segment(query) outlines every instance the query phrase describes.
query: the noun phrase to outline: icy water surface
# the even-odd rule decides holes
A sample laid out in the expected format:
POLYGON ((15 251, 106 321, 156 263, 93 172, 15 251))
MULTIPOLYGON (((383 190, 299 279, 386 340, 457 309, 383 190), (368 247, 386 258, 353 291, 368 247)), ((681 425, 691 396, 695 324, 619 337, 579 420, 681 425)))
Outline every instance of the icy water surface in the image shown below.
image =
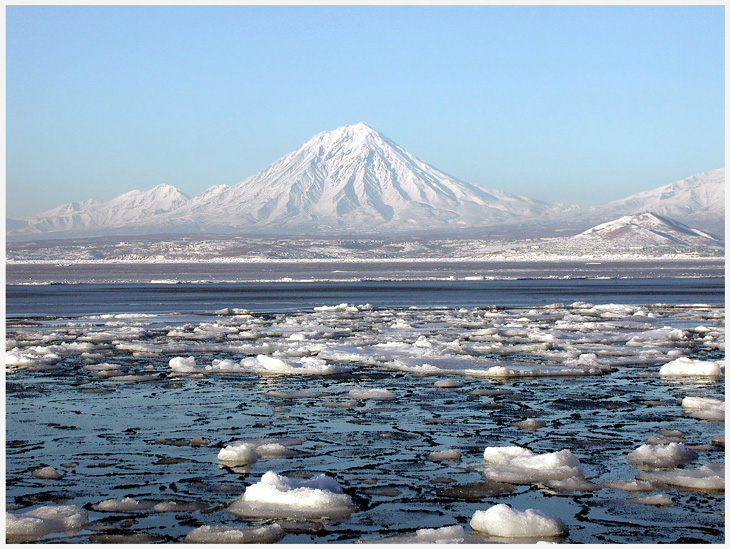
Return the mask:
POLYGON ((220 307, 215 284, 181 315, 164 300, 144 313, 129 311, 155 293, 134 286, 101 302, 110 314, 97 311, 100 301, 71 304, 67 294, 8 294, 7 457, 7 509, 16 518, 44 506, 78 506, 76 519, 46 523, 34 535, 17 541, 70 542, 181 542, 199 526, 270 527, 271 539, 292 542, 414 541, 418 530, 461 526, 464 542, 510 542, 470 528, 474 513, 504 502, 516 509, 537 509, 564 521, 568 534, 552 540, 576 543, 724 542, 724 489, 687 489, 671 484, 685 470, 717 471, 724 462, 724 422, 714 413, 699 414, 681 405, 685 396, 724 400, 724 317, 721 286, 706 288, 697 300, 686 280, 665 281, 662 292, 648 282, 623 291, 619 280, 596 287, 579 280, 573 288, 580 301, 548 282, 526 297, 525 287, 503 286, 502 308, 456 291, 453 306, 434 306, 425 290, 406 307, 403 294, 385 292, 372 303, 343 298, 353 305, 312 307, 313 296, 281 308, 272 291, 250 311, 241 309, 245 301, 231 294, 227 308, 220 307), (273 517, 239 517, 227 507, 268 471, 300 480, 324 474, 334 478, 351 500, 353 509, 338 518, 304 518, 286 510, 273 517), (578 464, 565 474, 560 464, 534 474, 485 462, 484 449, 518 445, 539 455, 568 450, 578 464), (661 366, 686 356, 712 370, 707 376, 661 377, 661 366), (218 462, 219 451, 239 440, 259 449, 257 460, 246 465, 218 462), (629 462, 629 454, 648 442, 653 449, 678 448, 673 463, 629 462), (37 314, 43 302, 55 316, 37 314), (20 314, 25 303, 34 314, 20 314))

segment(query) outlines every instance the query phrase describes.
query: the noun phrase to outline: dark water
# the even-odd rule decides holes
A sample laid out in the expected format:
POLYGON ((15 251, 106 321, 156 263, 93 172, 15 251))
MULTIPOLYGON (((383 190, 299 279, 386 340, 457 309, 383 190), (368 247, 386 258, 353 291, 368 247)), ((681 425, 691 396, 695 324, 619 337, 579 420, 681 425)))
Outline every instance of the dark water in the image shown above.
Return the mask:
POLYGON ((376 307, 483 307, 487 306, 526 307, 575 302, 639 304, 652 303, 682 304, 699 303, 724 305, 724 278, 658 279, 493 280, 475 281, 410 281, 295 283, 147 284, 94 284, 11 286, 6 287, 8 317, 63 315, 129 313, 208 312, 227 307, 242 308, 260 312, 306 310, 317 306, 343 303, 370 304, 376 307))
POLYGON ((533 484, 493 487, 483 479, 483 447, 519 445, 540 453, 571 449, 592 482, 633 479, 639 472, 625 456, 663 429, 680 430, 686 444, 698 447, 699 458, 687 467, 724 462, 724 446, 711 442, 724 434, 724 422, 695 419, 683 413, 680 402, 686 395, 724 399, 724 379, 665 380, 658 376, 659 367, 677 355, 712 361, 724 358, 724 278, 660 278, 622 279, 316 282, 173 284, 106 283, 7 287, 8 336, 18 347, 66 346, 53 369, 10 371, 6 377, 6 506, 17 515, 43 505, 76 505, 89 511, 89 522, 82 530, 50 534, 39 541, 80 543, 119 541, 178 542, 200 525, 257 526, 273 521, 239 519, 225 507, 269 469, 288 476, 329 474, 354 498, 357 510, 346 519, 303 523, 283 522, 286 544, 369 541, 459 524, 478 542, 506 541, 474 534, 468 526, 473 513, 503 502, 519 509, 535 508, 561 518, 568 526, 567 543, 724 542, 724 492, 687 490, 664 486, 639 494, 601 487, 591 492, 561 492, 533 484), (351 373, 331 376, 266 376, 255 373, 174 376, 167 363, 175 356, 194 356, 200 366, 218 359, 240 360, 276 349, 286 361, 342 347, 358 352, 394 343, 407 351, 373 361, 345 360, 351 373), (448 370, 430 376, 393 368, 393 356, 407 363, 497 365, 515 368, 559 367, 586 353, 612 369, 601 375, 490 379, 448 370), (240 468, 218 466, 217 452, 232 441, 262 439, 289 441, 290 453, 240 468), (103 512, 96 505, 105 499, 193 502, 201 508, 183 512, 103 512), (358 401, 351 407, 337 407, 352 389, 387 389, 397 395, 393 401, 358 401), (114 381, 85 368, 102 362, 115 364, 139 381, 114 381), (672 497, 672 506, 658 507, 630 502, 632 497, 659 493, 672 497), (312 307, 345 303, 373 305, 361 311, 315 312, 312 307), (430 451, 461 449, 463 458, 456 462, 430 462, 430 451), (61 480, 36 479, 31 472, 49 465, 65 472, 61 480), (159 317, 78 319, 79 315, 104 315, 116 313, 156 313, 159 317), (513 424, 528 418, 542 419, 546 426, 531 433, 513 424), (224 307, 249 309, 255 313, 240 317, 209 314, 224 307), (448 378, 463 385, 441 390, 433 383, 448 378), (582 302, 633 306, 596 308, 569 304, 582 302), (643 346, 627 345, 634 338, 656 332, 643 346), (208 446, 194 447, 188 442, 199 435, 211 440, 208 446), (72 345, 92 342, 86 356, 72 345), (666 329, 682 331, 682 338, 667 334, 666 329), (559 303, 564 307, 528 308, 559 303), (433 346, 423 351, 423 337, 433 346), (499 311, 479 309, 497 304, 499 311))
POLYGON ((279 281, 290 278, 296 281, 315 281, 412 280, 441 280, 451 277, 459 279, 472 276, 502 279, 609 277, 644 278, 724 277, 724 258, 702 258, 698 259, 611 260, 599 261, 576 260, 530 261, 513 260, 467 261, 369 261, 365 262, 347 261, 316 261, 209 263, 175 263, 7 264, 6 279, 8 284, 146 282, 158 280, 174 280, 180 282, 234 282, 279 281))

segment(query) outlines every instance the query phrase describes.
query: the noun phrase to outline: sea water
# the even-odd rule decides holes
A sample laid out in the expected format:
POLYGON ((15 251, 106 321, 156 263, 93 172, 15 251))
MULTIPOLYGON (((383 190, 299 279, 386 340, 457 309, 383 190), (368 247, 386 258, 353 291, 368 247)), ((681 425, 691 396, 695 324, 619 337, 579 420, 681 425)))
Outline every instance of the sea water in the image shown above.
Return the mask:
POLYGON ((251 539, 288 542, 425 541, 445 536, 472 543, 516 541, 470 528, 474 515, 500 504, 547 513, 566 525, 563 537, 530 537, 571 543, 720 542, 724 541, 724 489, 710 482, 724 464, 724 423, 716 413, 724 398, 724 375, 694 375, 689 365, 680 376, 660 375, 662 366, 686 357, 724 372, 724 280, 720 278, 604 278, 500 280, 394 280, 383 281, 175 283, 97 283, 7 286, 6 506, 12 520, 28 525, 14 541, 69 542, 180 542, 211 534, 217 528, 238 529, 251 539), (317 486, 338 486, 351 504, 346 513, 326 511, 319 518, 304 502, 267 501, 250 517, 234 513, 231 504, 270 473, 317 486), (578 468, 561 469, 555 457, 539 471, 485 461, 485 448, 517 446, 538 456, 571 456, 578 468), (247 464, 218 459, 225 447, 246 443, 257 455, 247 464), (697 489, 675 485, 688 472, 711 483, 697 489), (636 457, 661 452, 673 458, 657 467, 636 457), (704 417, 685 404, 715 406, 704 417))

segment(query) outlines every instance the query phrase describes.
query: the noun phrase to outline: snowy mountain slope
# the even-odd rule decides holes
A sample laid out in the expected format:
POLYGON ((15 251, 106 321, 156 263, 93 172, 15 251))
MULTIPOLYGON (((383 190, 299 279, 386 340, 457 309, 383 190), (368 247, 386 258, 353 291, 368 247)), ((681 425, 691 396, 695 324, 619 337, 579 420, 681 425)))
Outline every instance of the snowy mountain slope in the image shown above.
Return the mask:
MULTIPOLYGON (((162 214, 176 209, 188 202, 189 198, 172 185, 161 184, 148 191, 133 190, 108 201, 94 199, 62 205, 32 218, 23 219, 25 225, 16 232, 43 233, 95 230, 99 229, 148 224, 162 214)), ((12 231, 9 225, 8 230, 12 231)))
POLYGON ((171 185, 160 185, 148 191, 131 191, 109 201, 91 200, 63 205, 32 218, 6 220, 7 236, 19 238, 119 234, 206 232, 287 235, 396 234, 428 231, 461 234, 497 229, 500 239, 519 238, 520 233, 535 233, 533 237, 572 232, 625 215, 651 211, 718 234, 724 233, 724 168, 701 174, 600 207, 585 209, 549 204, 460 181, 423 162, 365 124, 360 123, 320 133, 264 170, 232 186, 216 185, 191 199, 171 185))
POLYGON ((588 210, 607 219, 650 211, 663 216, 678 220, 694 227, 700 227, 719 234, 724 233, 725 199, 725 168, 697 174, 685 179, 651 190, 640 193, 588 210))
POLYGON ((573 243, 594 247, 604 245, 608 245, 612 247, 653 247, 657 246, 702 247, 720 247, 724 245, 723 239, 700 230, 692 228, 675 220, 664 217, 652 212, 643 213, 625 216, 596 226, 570 238, 573 243))
POLYGON ((298 231, 312 233, 347 231, 372 232, 488 225, 517 218, 539 215, 560 208, 497 190, 487 189, 457 180, 418 159, 365 124, 359 123, 316 135, 302 146, 255 175, 233 186, 220 189, 214 196, 196 197, 174 214, 178 219, 201 223, 206 226, 225 226, 265 232, 298 231))

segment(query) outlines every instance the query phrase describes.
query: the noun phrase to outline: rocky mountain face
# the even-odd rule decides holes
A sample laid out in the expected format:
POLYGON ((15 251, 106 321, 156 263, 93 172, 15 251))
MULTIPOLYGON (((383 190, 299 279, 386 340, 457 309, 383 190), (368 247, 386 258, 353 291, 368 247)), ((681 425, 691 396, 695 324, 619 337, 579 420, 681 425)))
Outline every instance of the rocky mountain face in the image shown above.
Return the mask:
POLYGON ((724 169, 706 173, 599 207, 586 210, 550 204, 460 181, 423 162, 365 124, 360 123, 320 133, 264 170, 233 186, 217 185, 191 198, 170 185, 160 185, 148 191, 131 191, 109 201, 91 200, 63 205, 32 218, 8 220, 6 227, 8 237, 79 236, 118 234, 205 232, 276 235, 397 234, 503 226, 559 226, 562 220, 583 228, 620 216, 651 211, 722 234, 724 222, 724 169))

